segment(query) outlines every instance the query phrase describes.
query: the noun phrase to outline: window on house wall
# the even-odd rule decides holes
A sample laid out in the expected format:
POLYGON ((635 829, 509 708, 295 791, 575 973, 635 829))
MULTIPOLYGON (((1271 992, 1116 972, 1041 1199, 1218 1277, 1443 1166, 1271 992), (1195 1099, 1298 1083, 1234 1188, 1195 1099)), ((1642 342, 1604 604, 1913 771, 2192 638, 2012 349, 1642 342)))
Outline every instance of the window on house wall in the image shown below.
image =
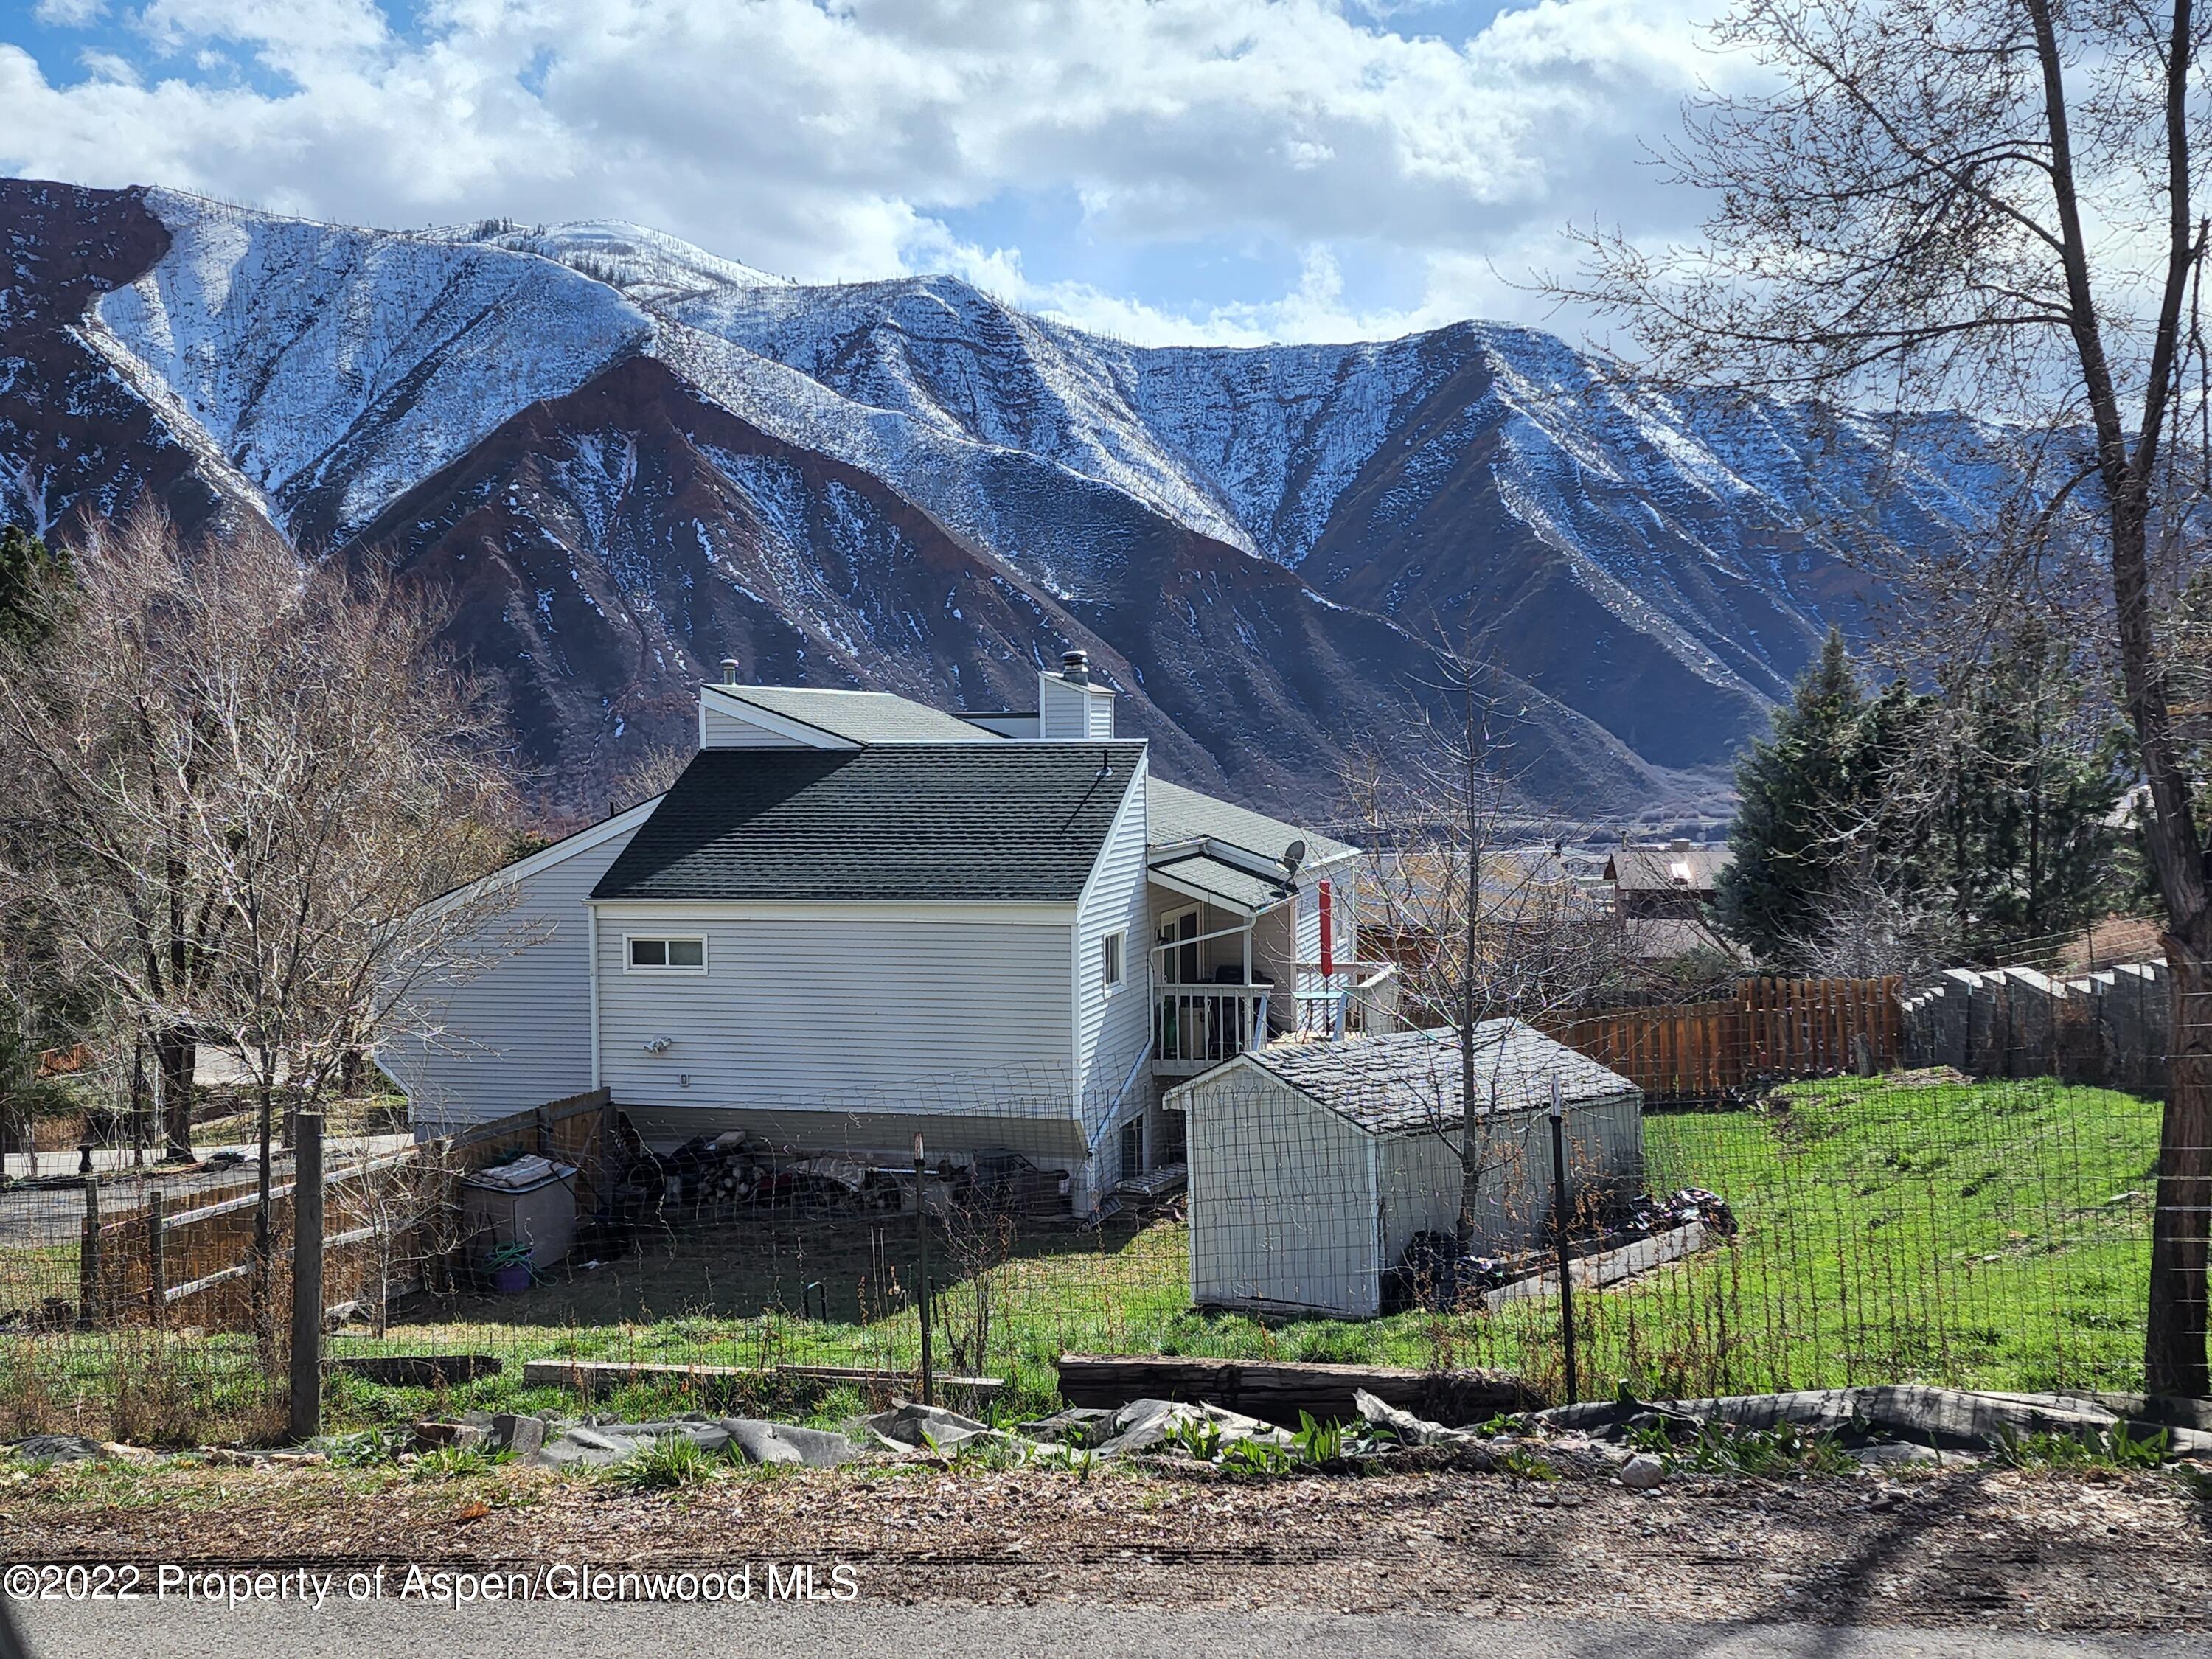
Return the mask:
POLYGON ((1145 1172, 1144 1147, 1145 1135, 1144 1119, 1139 1115, 1125 1124, 1121 1132, 1120 1147, 1122 1175, 1126 1176, 1139 1175, 1145 1172))
POLYGON ((629 936, 627 940, 629 966, 632 970, 702 972, 705 969, 705 947, 703 937, 659 937, 629 936))
POLYGON ((1109 988, 1120 985, 1124 981, 1126 963, 1126 931, 1116 931, 1104 935, 1102 942, 1103 983, 1109 988))

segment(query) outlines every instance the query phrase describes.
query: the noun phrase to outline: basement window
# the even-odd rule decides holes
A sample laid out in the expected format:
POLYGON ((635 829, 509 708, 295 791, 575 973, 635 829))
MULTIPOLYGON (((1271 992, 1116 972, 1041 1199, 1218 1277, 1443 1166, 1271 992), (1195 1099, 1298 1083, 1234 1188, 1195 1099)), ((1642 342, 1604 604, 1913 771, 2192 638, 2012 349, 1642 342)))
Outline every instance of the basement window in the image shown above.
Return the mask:
POLYGON ((701 937, 654 937, 630 936, 627 938, 628 967, 635 971, 704 972, 706 964, 704 939, 701 937))

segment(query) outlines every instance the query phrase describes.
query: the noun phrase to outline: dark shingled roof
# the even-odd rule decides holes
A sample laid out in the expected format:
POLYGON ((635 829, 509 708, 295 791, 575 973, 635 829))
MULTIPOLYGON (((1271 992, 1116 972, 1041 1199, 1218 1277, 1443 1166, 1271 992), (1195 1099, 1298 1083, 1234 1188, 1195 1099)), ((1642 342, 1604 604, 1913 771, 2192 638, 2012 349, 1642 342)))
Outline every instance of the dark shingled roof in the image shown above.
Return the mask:
MULTIPOLYGON (((1245 1056, 1250 1062, 1337 1115, 1379 1136, 1456 1125, 1462 1121, 1459 1052, 1456 1030, 1446 1028, 1326 1042, 1278 1042, 1245 1056)), ((1567 1105, 1612 1098, 1635 1089, 1627 1079, 1517 1020, 1498 1019, 1477 1024, 1475 1066, 1478 1092, 1486 1108, 1494 1077, 1499 1111, 1516 1112, 1547 1108, 1555 1076, 1567 1105)))
POLYGON ((1145 751, 1141 742, 906 744, 847 750, 733 749, 702 750, 595 888, 593 898, 869 901, 1070 902, 1078 897, 1145 751))

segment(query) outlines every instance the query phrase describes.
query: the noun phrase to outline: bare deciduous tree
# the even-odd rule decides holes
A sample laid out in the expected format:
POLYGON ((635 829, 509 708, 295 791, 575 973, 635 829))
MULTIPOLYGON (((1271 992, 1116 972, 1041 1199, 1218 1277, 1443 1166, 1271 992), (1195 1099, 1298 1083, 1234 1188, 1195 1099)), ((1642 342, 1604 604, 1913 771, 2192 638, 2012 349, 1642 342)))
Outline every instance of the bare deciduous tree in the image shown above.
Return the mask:
MULTIPOLYGON (((1382 940, 1406 975, 1401 1005, 1416 1024, 1450 1024, 1457 1035, 1462 1196, 1456 1227, 1462 1247, 1473 1238, 1480 1215, 1482 1183, 1498 1160, 1491 1115, 1481 1109, 1494 1091, 1484 1051, 1499 1046, 1494 1021, 1511 1017, 1531 1024, 1584 1000, 1620 962, 1620 936, 1559 860, 1559 848, 1576 830, 1539 814, 1517 785, 1514 742, 1523 720, 1504 680, 1486 656, 1439 649, 1449 675, 1431 722, 1413 741, 1401 739, 1387 755, 1358 755, 1344 775, 1353 817, 1372 852, 1361 893, 1361 936, 1382 940)), ((1433 1112, 1438 1132, 1449 1133, 1443 1099, 1433 1112)))
POLYGON ((244 1068, 258 1106, 262 1197, 257 1254, 270 1258, 270 1149, 280 1094, 295 1107, 319 1103, 368 1051, 423 1017, 413 991, 428 976, 464 977, 486 962, 491 916, 512 898, 498 884, 470 884, 495 860, 509 804, 499 724, 486 701, 438 659, 436 611, 381 577, 307 561, 265 528, 188 544, 161 519, 143 514, 100 532, 82 553, 82 582, 39 656, 0 659, 14 693, 0 708, 8 774, 0 892, 52 919, 55 949, 137 1027, 151 1033, 161 1066, 171 1152, 189 1155, 191 1073, 198 1046, 216 1048, 244 1068))
POLYGON ((2163 902, 2174 1010, 2171 1092, 2162 1135, 2145 1360, 2153 1390, 2207 1393, 2207 1231, 2212 1222, 2212 883, 2171 688, 2172 641, 2161 637, 2160 605, 2201 554, 2196 532, 2208 459, 2207 356, 2197 304, 2208 235, 2194 196, 2212 115, 2203 76, 2208 20, 2190 0, 1735 0, 1717 38, 1756 63, 1753 91, 1703 96, 1662 161, 1675 178, 1717 198, 1697 246, 1653 252, 1618 234, 1591 234, 1583 276, 1553 284, 1559 295, 1624 320, 1647 372, 1672 380, 1726 383, 1874 411, 1869 423, 1937 444, 1947 429, 1959 468, 2021 481, 1966 562, 1970 618, 2028 591, 2067 604, 2086 549, 2105 582, 2100 605, 2067 617, 2100 641, 2118 678, 2151 805, 2146 837, 2163 902))

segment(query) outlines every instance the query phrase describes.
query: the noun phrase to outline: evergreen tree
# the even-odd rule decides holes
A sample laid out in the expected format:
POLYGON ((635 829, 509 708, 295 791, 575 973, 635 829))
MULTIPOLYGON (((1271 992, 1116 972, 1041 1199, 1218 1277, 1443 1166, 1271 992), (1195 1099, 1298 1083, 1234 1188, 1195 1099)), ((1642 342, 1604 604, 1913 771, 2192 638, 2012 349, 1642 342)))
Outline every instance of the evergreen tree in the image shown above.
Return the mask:
POLYGON ((1776 960, 1814 928, 1835 855, 1836 811, 1853 796, 1865 699, 1839 632, 1831 629, 1820 656, 1798 683, 1790 702, 1777 711, 1771 736, 1754 744, 1738 768, 1736 782, 1741 802, 1730 837, 1733 861, 1717 880, 1717 909, 1722 926, 1763 960, 1776 960))
POLYGON ((1738 769, 1741 806, 1730 841, 1735 860, 1721 878, 1717 906, 1721 924, 1765 961, 1785 963, 1871 892, 1891 921, 1909 920, 1922 945, 1982 960, 2012 941, 2072 929, 2093 917, 2113 889, 2115 837, 2106 821, 2128 781, 2123 750, 2100 729, 2092 696, 2066 642, 2032 623, 2001 643, 1965 690, 1948 702, 1895 680, 1872 698, 1861 690, 1838 635, 1832 634, 1765 742, 1754 745, 1738 769))

